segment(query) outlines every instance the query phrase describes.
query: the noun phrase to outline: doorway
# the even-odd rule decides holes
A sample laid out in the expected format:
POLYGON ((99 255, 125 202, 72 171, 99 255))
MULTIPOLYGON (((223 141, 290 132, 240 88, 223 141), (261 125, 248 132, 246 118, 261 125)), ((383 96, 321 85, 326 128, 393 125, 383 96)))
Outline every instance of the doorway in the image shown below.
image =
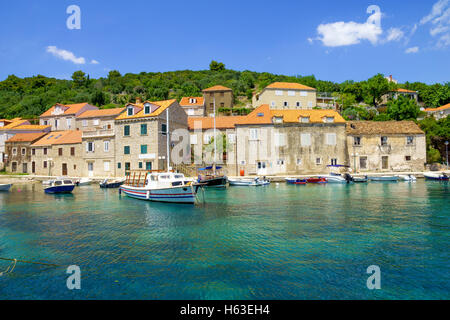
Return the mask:
POLYGON ((35 174, 36 168, 35 162, 33 160, 32 165, 32 173, 35 174))
POLYGON ((93 177, 94 163, 92 162, 88 162, 88 175, 89 177, 93 177))
POLYGON ((67 176, 68 174, 67 164, 65 163, 63 163, 62 166, 62 176, 67 176))
POLYGON ((267 175, 267 163, 264 161, 258 161, 257 164, 257 175, 267 175))
POLYGON ((387 170, 389 166, 388 160, 388 156, 382 156, 382 168, 383 170, 387 170))

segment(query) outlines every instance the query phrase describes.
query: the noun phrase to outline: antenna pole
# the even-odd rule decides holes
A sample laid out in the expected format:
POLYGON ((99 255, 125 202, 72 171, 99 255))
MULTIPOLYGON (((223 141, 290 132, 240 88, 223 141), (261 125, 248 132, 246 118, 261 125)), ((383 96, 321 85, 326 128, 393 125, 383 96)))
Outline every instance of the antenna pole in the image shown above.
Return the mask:
POLYGON ((213 98, 214 118, 214 162, 213 166, 214 172, 214 176, 216 173, 216 110, 215 97, 213 98))
POLYGON ((170 172, 170 149, 169 126, 169 106, 166 110, 166 136, 167 144, 167 172, 170 172))

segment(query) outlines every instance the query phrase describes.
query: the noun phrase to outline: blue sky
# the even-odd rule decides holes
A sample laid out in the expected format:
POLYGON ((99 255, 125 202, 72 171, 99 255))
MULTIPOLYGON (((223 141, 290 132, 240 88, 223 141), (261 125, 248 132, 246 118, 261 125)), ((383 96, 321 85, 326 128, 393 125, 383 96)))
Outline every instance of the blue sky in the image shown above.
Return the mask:
POLYGON ((342 1, 311 1, 289 0, 270 1, 194 1, 110 0, 80 1, 52 0, 30 1, 16 0, 12 2, 1 1, 0 9, 0 81, 12 74, 23 77, 39 74, 59 78, 69 78, 73 72, 80 69, 94 77, 106 76, 109 71, 116 69, 123 73, 206 69, 212 59, 224 62, 228 68, 291 75, 314 75, 319 79, 339 82, 350 79, 360 81, 379 73, 390 75, 401 82, 418 81, 429 83, 450 81, 450 0, 342 1), (69 30, 65 24, 69 15, 65 12, 69 5, 78 5, 81 10, 81 30, 69 30), (367 12, 370 5, 378 6, 380 12, 373 8, 367 12))

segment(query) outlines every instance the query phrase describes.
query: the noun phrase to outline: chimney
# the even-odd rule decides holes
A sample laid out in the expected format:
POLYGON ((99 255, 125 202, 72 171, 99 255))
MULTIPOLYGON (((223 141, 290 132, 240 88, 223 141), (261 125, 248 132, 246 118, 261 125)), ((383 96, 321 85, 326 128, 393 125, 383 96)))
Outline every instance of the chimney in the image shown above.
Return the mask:
POLYGON ((142 102, 141 98, 139 97, 137 97, 136 100, 136 104, 141 104, 142 102))
POLYGON ((393 79, 391 74, 389 77, 391 82, 392 82, 393 79))

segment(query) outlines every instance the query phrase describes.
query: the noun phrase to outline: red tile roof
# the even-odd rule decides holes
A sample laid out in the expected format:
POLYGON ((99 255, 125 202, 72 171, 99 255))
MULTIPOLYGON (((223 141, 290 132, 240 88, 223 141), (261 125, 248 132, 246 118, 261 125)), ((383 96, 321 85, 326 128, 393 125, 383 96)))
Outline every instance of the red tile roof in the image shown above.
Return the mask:
POLYGON ((77 116, 78 119, 89 118, 104 117, 117 116, 121 114, 125 109, 126 108, 113 108, 111 109, 89 110, 88 110, 77 116))
POLYGON ((40 117, 46 117, 53 116, 52 113, 57 105, 60 106, 65 107, 66 109, 64 112, 65 115, 70 115, 78 113, 84 106, 89 105, 88 103, 79 103, 77 104, 71 104, 65 105, 61 104, 57 104, 54 106, 53 106, 41 115, 40 117))
POLYGON ((59 145, 66 144, 76 144, 82 142, 82 131, 67 130, 69 131, 57 131, 51 132, 33 144, 33 146, 59 145))
POLYGON ((202 97, 183 97, 180 102, 180 106, 184 107, 189 106, 203 106, 204 104, 204 98, 202 97), (195 103, 191 103, 190 100, 191 99, 196 99, 196 101, 195 103))
POLYGON ((396 92, 405 93, 418 93, 415 91, 408 90, 406 89, 400 88, 396 90, 396 92))
POLYGON ((8 140, 5 142, 32 142, 42 137, 48 133, 41 132, 39 133, 20 133, 16 134, 8 140))
POLYGON ((309 87, 305 85, 300 84, 300 83, 280 82, 276 82, 267 86, 266 88, 275 89, 284 89, 303 90, 316 90, 315 88, 309 87))
MULTIPOLYGON (((236 124, 241 122, 245 120, 246 116, 221 116, 216 118, 216 129, 225 129, 234 128, 236 124)), ((194 130, 194 126, 196 122, 201 122, 201 129, 205 130, 206 129, 210 129, 214 128, 214 117, 188 117, 188 124, 189 130, 194 130)))
POLYGON ((233 90, 229 88, 221 85, 217 85, 209 88, 204 89, 203 92, 214 91, 231 91, 233 90))
POLYGON ((119 120, 141 118, 155 117, 159 115, 173 104, 178 102, 177 101, 176 99, 175 99, 160 101, 153 102, 147 101, 142 104, 127 104, 137 107, 138 111, 133 115, 132 116, 128 116, 127 112, 125 112, 119 115, 115 120, 119 120), (155 110, 149 114, 144 114, 144 104, 149 103, 160 107, 155 110))
POLYGON ((445 110, 450 108, 450 103, 448 104, 447 104, 443 106, 436 108, 428 108, 423 111, 427 112, 433 112, 438 111, 445 110))

